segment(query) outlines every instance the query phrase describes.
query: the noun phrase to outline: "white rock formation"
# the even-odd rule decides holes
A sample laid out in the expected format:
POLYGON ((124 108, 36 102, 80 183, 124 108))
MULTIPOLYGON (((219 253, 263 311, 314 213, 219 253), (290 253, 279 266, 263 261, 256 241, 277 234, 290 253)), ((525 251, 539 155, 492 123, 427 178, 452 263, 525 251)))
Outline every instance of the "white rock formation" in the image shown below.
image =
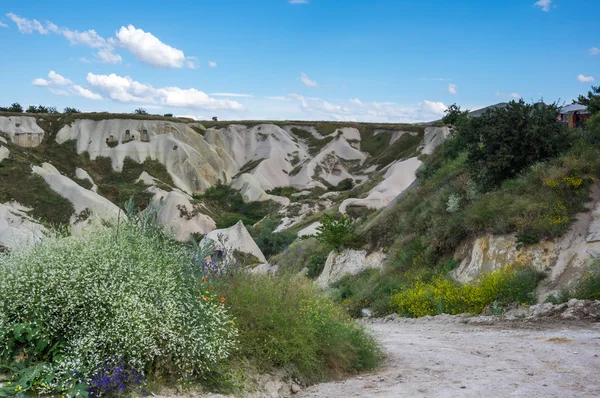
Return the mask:
POLYGON ((231 157, 208 144, 203 137, 186 124, 166 121, 122 119, 115 119, 96 121, 85 119, 79 119, 62 128, 57 135, 58 144, 71 140, 77 140, 77 153, 88 152, 92 160, 100 156, 111 158, 114 171, 122 170, 124 159, 128 157, 137 162, 141 163, 148 159, 156 160, 164 165, 171 176, 176 187, 190 193, 198 193, 215 184, 220 180, 227 183, 239 169, 231 157), (112 148, 106 142, 112 140, 119 144, 112 148))
POLYGON ((321 223, 317 221, 311 224, 307 227, 298 232, 298 237, 306 237, 313 236, 317 235, 318 231, 318 229, 321 225, 321 223))
POLYGON ((42 167, 34 166, 32 168, 33 173, 42 177, 50 187, 53 190, 63 197, 71 202, 76 213, 80 213, 87 209, 94 215, 103 219, 116 219, 120 216, 123 217, 122 211, 114 204, 107 199, 92 191, 85 189, 69 178, 61 174, 55 167, 48 163, 43 163, 42 167))
POLYGON ((1 145, 0 146, 0 162, 1 162, 9 157, 10 153, 10 151, 5 147, 1 145))
POLYGON ((323 271, 314 283, 324 288, 340 280, 346 275, 356 275, 368 269, 381 269, 387 256, 381 252, 374 252, 369 254, 364 250, 355 250, 347 249, 340 253, 331 252, 328 257, 323 271))
POLYGON ((414 136, 418 134, 417 132, 406 131, 396 130, 394 131, 386 130, 379 129, 374 131, 374 135, 377 135, 387 133, 391 133, 391 137, 389 143, 387 144, 391 145, 397 141, 399 139, 406 134, 412 135, 414 136))
POLYGON ((5 144, 7 144, 8 143, 6 139, 4 137, 0 136, 0 143, 5 144))
POLYGON ((175 190, 167 192, 155 187, 150 187, 148 191, 154 193, 153 203, 159 208, 158 215, 158 222, 161 226, 172 229, 175 235, 174 238, 179 241, 185 242, 190 240, 190 234, 195 233, 203 235, 215 230, 216 226, 214 220, 210 217, 201 213, 199 208, 192 205, 187 195, 182 192, 175 190))
POLYGON ((248 164, 261 162, 254 168, 246 171, 254 175, 261 187, 266 191, 278 187, 290 186, 290 177, 288 173, 293 169, 292 160, 295 156, 302 161, 308 158, 307 151, 287 132, 278 126, 267 124, 263 124, 249 128, 243 125, 232 125, 220 130, 210 129, 206 131, 205 136, 207 142, 216 147, 219 153, 224 153, 232 157, 239 170, 248 164))
POLYGON ((580 213, 575 217, 575 221, 566 234, 554 241, 545 241, 517 250, 516 245, 516 238, 514 234, 508 235, 485 235, 474 240, 470 239, 464 241, 455 252, 454 258, 462 262, 453 272, 454 278, 462 282, 468 282, 485 273, 515 262, 531 265, 537 269, 546 273, 547 277, 538 288, 538 297, 543 301, 549 294, 554 294, 563 287, 572 287, 579 281, 584 274, 592 257, 590 253, 600 253, 600 241, 588 241, 589 237, 598 233, 600 213, 600 188, 594 183, 591 188, 591 195, 593 200, 586 205, 591 211, 580 213))
POLYGON ((245 202, 258 201, 266 201, 271 200, 281 204, 281 205, 285 206, 289 205, 290 201, 288 198, 274 195, 267 194, 260 185, 260 184, 254 174, 245 173, 235 179, 231 185, 232 188, 239 190, 245 202))
POLYGON ((366 207, 374 209, 379 209, 386 206, 397 196, 410 186, 416 179, 416 172, 422 162, 415 158, 411 158, 406 160, 394 163, 387 171, 384 176, 384 180, 370 191, 368 196, 363 199, 358 199, 352 198, 344 200, 340 206, 339 211, 345 213, 348 207, 366 207))
POLYGON ((16 249, 24 245, 28 245, 39 241, 47 231, 45 227, 35 222, 27 213, 30 209, 26 208, 15 202, 11 203, 0 204, 0 246, 12 249, 16 249))
POLYGON ((94 182, 91 176, 84 170, 78 167, 77 166, 75 174, 76 174, 76 178, 77 178, 81 180, 87 180, 92 184, 92 188, 90 190, 93 192, 97 192, 97 186, 94 182))
POLYGON ((434 149, 438 146, 450 136, 451 132, 450 127, 426 127, 424 135, 424 146, 420 153, 429 155, 433 153, 434 149))
POLYGON ((37 146, 42 142, 44 135, 43 129, 37 125, 36 118, 29 116, 0 116, 0 133, 6 134, 14 144, 24 147, 33 147, 37 146))
POLYGON ((267 263, 266 258, 248 232, 242 221, 229 228, 215 230, 206 234, 200 243, 200 245, 208 244, 211 241, 215 250, 226 252, 228 256, 232 259, 235 251, 250 254, 257 258, 260 263, 267 263))

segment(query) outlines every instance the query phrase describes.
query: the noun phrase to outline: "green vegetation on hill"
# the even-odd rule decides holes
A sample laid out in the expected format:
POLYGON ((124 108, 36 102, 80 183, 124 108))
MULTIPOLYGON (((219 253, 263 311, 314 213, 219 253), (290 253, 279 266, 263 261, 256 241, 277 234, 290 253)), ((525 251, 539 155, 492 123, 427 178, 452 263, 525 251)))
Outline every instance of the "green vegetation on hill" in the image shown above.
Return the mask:
POLYGON ((600 152, 592 123, 586 129, 567 131, 557 119, 558 106, 541 104, 529 105, 521 101, 509 103, 505 108, 490 109, 477 118, 469 118, 456 107, 453 122, 458 131, 430 156, 423 157, 424 165, 418 172, 419 182, 403 199, 357 228, 357 232, 370 243, 369 248, 389 252, 389 262, 383 271, 367 271, 359 275, 345 278, 335 286, 338 300, 345 303, 354 315, 360 315, 360 308, 371 307, 378 315, 400 310, 389 303, 393 295, 414 288, 415 283, 435 284, 435 279, 446 275, 457 265, 451 256, 464 239, 487 233, 501 234, 516 233, 515 245, 525 245, 558 237, 565 233, 588 199, 590 187, 600 175, 600 152))
POLYGON ((218 184, 207 189, 204 194, 193 196, 198 203, 202 203, 206 206, 207 214, 212 217, 219 229, 231 227, 241 220, 246 226, 250 227, 268 215, 275 213, 280 206, 276 203, 271 201, 259 202, 251 202, 245 203, 242 196, 239 192, 232 188, 219 182, 218 184))

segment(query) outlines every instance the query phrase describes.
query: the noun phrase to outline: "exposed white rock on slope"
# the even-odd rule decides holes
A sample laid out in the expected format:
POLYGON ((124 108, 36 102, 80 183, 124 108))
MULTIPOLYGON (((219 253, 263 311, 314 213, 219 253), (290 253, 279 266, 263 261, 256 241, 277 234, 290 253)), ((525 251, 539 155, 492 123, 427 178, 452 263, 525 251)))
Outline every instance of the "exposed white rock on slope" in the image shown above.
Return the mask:
POLYGON ((84 170, 78 167, 77 166, 75 174, 76 174, 76 178, 77 178, 81 180, 87 180, 92 184, 92 188, 89 189, 93 192, 97 192, 97 186, 94 182, 91 176, 84 170))
POLYGON ((239 190, 245 202, 260 201, 266 201, 271 200, 281 204, 281 205, 286 206, 290 204, 290 200, 288 198, 274 195, 267 194, 262 188, 254 175, 245 173, 235 179, 231 185, 232 188, 239 190))
POLYGON ((231 259, 232 258, 234 251, 251 254, 257 258, 259 262, 266 263, 266 258, 248 232, 242 221, 229 228, 215 230, 205 235, 200 244, 201 245, 208 244, 210 240, 214 246, 214 249, 227 252, 231 259))
POLYGON ((369 254, 364 250, 359 251, 347 249, 340 253, 331 252, 328 257, 323 271, 314 283, 324 288, 340 280, 346 275, 355 275, 368 269, 374 268, 381 269, 385 260, 386 255, 380 252, 376 252, 369 254))
POLYGON ((0 116, 0 133, 6 134, 12 142, 18 145, 26 147, 34 147, 39 145, 42 141, 44 134, 43 129, 38 126, 34 117, 28 116, 0 116))
POLYGON ((450 136, 451 132, 450 128, 446 127, 426 127, 424 134, 424 146, 421 151, 421 153, 429 155, 433 153, 434 149, 438 146, 450 136))
POLYGON ((148 192, 154 193, 153 204, 158 207, 157 221, 161 226, 172 230, 175 234, 174 238, 178 241, 185 242, 190 240, 190 234, 195 233, 203 235, 215 230, 216 226, 214 220, 210 217, 201 213, 191 204, 189 196, 180 191, 176 190, 169 192, 164 191, 156 187, 149 187, 148 192))
POLYGON ((318 229, 321 225, 321 223, 317 221, 313 223, 307 227, 298 232, 298 237, 306 237, 313 236, 317 235, 318 231, 318 229))
POLYGON ((515 261, 531 265, 537 269, 546 273, 548 277, 543 280, 538 288, 538 297, 543 301, 548 295, 557 293, 562 287, 572 288, 583 276, 592 257, 589 253, 600 253, 600 241, 590 242, 587 237, 599 233, 600 223, 600 187, 593 183, 591 187, 592 201, 587 203, 586 207, 592 211, 580 213, 576 216, 576 220, 563 236, 553 241, 545 241, 516 250, 516 235, 487 235, 474 240, 470 239, 464 241, 455 252, 454 258, 462 262, 453 272, 453 277, 462 282, 471 281, 483 273, 498 269, 515 261))
POLYGON ((42 167, 34 166, 32 168, 33 173, 41 176, 52 189, 60 195, 71 202, 76 213, 80 213, 85 210, 89 210, 95 215, 104 219, 115 219, 119 217, 119 212, 123 218, 122 210, 107 199, 92 191, 85 189, 69 178, 61 174, 55 167, 48 163, 44 163, 42 167))
POLYGON ((306 131, 312 134, 314 138, 320 139, 324 139, 325 137, 317 131, 315 127, 313 126, 291 125, 286 125, 281 127, 290 134, 294 134, 292 132, 293 128, 301 130, 306 131))
POLYGON ((205 136, 206 141, 215 147, 220 154, 224 153, 233 158, 238 170, 252 162, 261 162, 252 170, 248 170, 248 173, 253 174, 262 188, 266 190, 290 185, 290 178, 288 174, 293 168, 292 159, 296 157, 303 161, 308 157, 307 151, 287 132, 278 126, 268 124, 263 124, 249 128, 243 125, 231 125, 223 129, 210 129, 206 131, 205 136))
POLYGON ((175 186, 189 193, 198 193, 217 183, 219 179, 227 183, 238 169, 233 159, 226 153, 220 152, 207 143, 203 137, 186 124, 162 121, 123 119, 115 119, 96 121, 85 119, 78 119, 71 124, 62 128, 57 135, 57 143, 63 143, 69 140, 77 140, 77 153, 88 152, 92 160, 100 156, 110 158, 114 169, 118 171, 122 170, 124 159, 128 157, 137 162, 141 163, 148 159, 154 159, 163 164, 173 179, 175 186), (120 143, 113 149, 106 144, 110 136, 120 143), (147 130, 149 142, 142 142, 142 134, 147 130), (125 133, 129 129, 129 136, 125 133))
POLYGON ((10 151, 5 147, 1 145, 0 146, 0 162, 1 162, 9 157, 10 153, 10 151))
POLYGON ((354 179, 354 176, 348 173, 347 169, 343 162, 344 161, 363 163, 367 155, 351 146, 342 136, 327 144, 317 155, 304 165, 298 174, 290 178, 292 186, 299 189, 316 187, 323 185, 314 179, 315 176, 322 178, 332 185, 336 185, 341 181, 347 178, 354 179))
POLYGON ((367 207, 375 209, 379 209, 386 206, 398 195, 410 186, 416 180, 416 172, 422 163, 417 157, 394 163, 387 171, 384 176, 384 180, 370 191, 369 195, 364 199, 356 199, 352 198, 344 200, 340 206, 339 211, 345 213, 348 207, 367 207))
POLYGON ((11 203, 0 204, 0 246, 13 249, 39 241, 47 230, 41 225, 37 223, 27 215, 27 211, 31 210, 24 207, 15 202, 11 203))
POLYGON ((353 127, 346 127, 338 129, 333 133, 333 135, 337 135, 341 133, 341 136, 346 140, 357 141, 361 141, 361 138, 360 133, 358 129, 353 127))

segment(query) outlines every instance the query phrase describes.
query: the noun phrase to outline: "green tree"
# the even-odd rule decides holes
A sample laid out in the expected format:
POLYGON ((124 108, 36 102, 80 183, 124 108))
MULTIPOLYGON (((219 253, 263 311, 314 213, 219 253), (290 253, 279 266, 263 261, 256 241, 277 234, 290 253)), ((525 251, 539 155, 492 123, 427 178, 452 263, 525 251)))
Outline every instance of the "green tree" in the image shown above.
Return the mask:
POLYGON ((135 109, 134 113, 137 115, 148 115, 148 113, 145 109, 141 108, 136 108, 138 109, 135 109))
POLYGON ((261 251, 267 258, 283 251, 297 238, 297 234, 289 231, 274 232, 277 227, 280 223, 279 219, 268 217, 262 221, 260 227, 255 228, 255 234, 254 239, 261 251))
POLYGON ((569 148, 571 140, 566 129, 557 119, 559 108, 556 103, 547 105, 543 103, 527 104, 522 100, 510 102, 505 108, 490 109, 479 117, 470 118, 468 123, 463 124, 459 130, 459 138, 465 145, 468 151, 468 166, 473 179, 481 186, 487 190, 500 184, 504 180, 515 176, 525 168, 537 162, 552 158, 569 148))
POLYGON ((15 102, 16 103, 11 104, 11 105, 8 109, 9 112, 14 112, 21 113, 23 112, 23 108, 20 104, 15 102))
POLYGON ((71 107, 65 107, 63 113, 67 114, 71 114, 80 113, 82 112, 78 109, 71 107))
POLYGON ((442 122, 447 125, 454 125, 458 124, 466 118, 468 117, 469 110, 462 111, 460 106, 453 104, 447 108, 449 109, 444 110, 446 115, 442 118, 442 122))
POLYGON ((316 239, 327 246, 330 250, 341 251, 345 246, 356 238, 355 232, 355 225, 353 220, 345 215, 341 215, 336 219, 335 217, 325 213, 320 219, 321 225, 317 229, 316 239))
POLYGON ((581 95, 580 94, 578 98, 575 102, 579 103, 588 107, 588 110, 593 114, 600 112, 600 86, 592 86, 590 92, 589 90, 587 96, 581 95))

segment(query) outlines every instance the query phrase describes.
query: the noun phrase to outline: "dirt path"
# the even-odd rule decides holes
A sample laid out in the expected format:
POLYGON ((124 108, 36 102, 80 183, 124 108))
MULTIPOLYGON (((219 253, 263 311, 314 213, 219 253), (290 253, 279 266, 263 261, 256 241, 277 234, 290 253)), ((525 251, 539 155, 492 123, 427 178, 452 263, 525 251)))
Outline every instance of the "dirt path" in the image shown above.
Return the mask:
POLYGON ((369 325, 382 344, 388 356, 384 368, 375 373, 347 380, 315 385, 294 396, 301 398, 315 397, 332 398, 363 397, 596 397, 600 395, 600 324, 588 323, 557 323, 505 322, 488 326, 466 324, 457 317, 436 317, 431 319, 409 320, 398 320, 388 323, 381 321, 369 325))

